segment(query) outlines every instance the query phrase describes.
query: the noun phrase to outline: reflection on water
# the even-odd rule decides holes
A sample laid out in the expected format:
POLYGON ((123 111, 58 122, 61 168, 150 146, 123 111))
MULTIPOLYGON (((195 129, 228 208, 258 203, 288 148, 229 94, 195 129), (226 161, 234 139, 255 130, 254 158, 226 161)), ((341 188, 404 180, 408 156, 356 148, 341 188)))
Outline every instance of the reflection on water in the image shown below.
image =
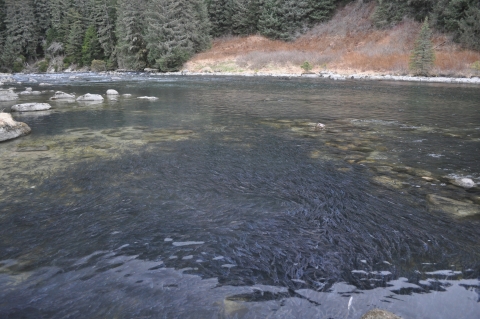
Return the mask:
MULTIPOLYGON (((480 268, 479 169, 480 121, 477 87, 353 82, 333 82, 314 80, 150 77, 129 74, 111 83, 106 77, 83 75, 87 81, 50 77, 38 81, 53 83, 52 89, 77 94, 102 94, 110 88, 131 96, 122 96, 95 105, 52 103, 52 111, 14 115, 32 127, 32 135, 0 144, 0 285, 5 288, 0 295, 0 317, 90 317, 243 318, 283 318, 304 317, 359 318, 368 310, 378 306, 408 318, 476 318, 480 312, 478 297, 480 268), (156 101, 137 99, 142 96, 159 97, 156 101)), ((22 101, 47 101, 52 92, 33 97, 22 97, 22 101)))

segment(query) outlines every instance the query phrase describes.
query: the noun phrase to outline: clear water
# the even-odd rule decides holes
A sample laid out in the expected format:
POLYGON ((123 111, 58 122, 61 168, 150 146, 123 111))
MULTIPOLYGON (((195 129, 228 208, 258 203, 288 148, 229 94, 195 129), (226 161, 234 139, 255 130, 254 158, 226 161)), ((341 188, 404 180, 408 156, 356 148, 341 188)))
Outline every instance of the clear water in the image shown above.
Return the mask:
MULTIPOLYGON (((103 94, 110 88, 133 95, 97 104, 51 102, 52 111, 14 114, 15 119, 25 122, 33 129, 29 136, 0 144, 0 317, 5 318, 329 318, 359 318, 368 310, 379 306, 406 318, 478 318, 480 314, 480 188, 465 189, 451 183, 453 178, 468 178, 480 183, 480 91, 478 86, 347 81, 337 82, 314 79, 199 77, 160 77, 130 74, 113 79, 109 76, 82 74, 72 81, 66 75, 32 76, 38 83, 25 83, 30 77, 18 77, 17 92, 30 85, 34 90, 57 90, 77 94, 92 93, 103 94), (156 101, 138 100, 138 96, 156 96, 156 101), (324 123, 325 130, 315 130, 315 123, 324 123), (53 85, 40 87, 39 81, 53 85)), ((54 93, 45 91, 40 96, 22 96, 20 102, 45 101, 54 93)), ((13 103, 3 103, 0 107, 8 109, 13 103)))

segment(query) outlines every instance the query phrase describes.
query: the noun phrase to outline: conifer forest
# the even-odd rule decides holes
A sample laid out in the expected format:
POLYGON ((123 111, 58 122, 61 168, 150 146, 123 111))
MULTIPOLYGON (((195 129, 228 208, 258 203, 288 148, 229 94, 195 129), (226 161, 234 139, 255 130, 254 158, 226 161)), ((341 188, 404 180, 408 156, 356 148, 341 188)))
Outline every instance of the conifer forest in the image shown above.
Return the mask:
MULTIPOLYGON (((273 39, 288 41, 295 39, 314 25, 328 20, 337 8, 346 4, 349 0, 0 0, 0 71, 21 72, 25 63, 42 63, 39 71, 45 71, 48 65, 55 64, 55 69, 59 71, 72 65, 90 67, 93 61, 100 61, 105 69, 143 70, 148 67, 166 71, 179 70, 194 54, 209 48, 213 38, 231 35, 239 36, 257 34, 273 39)), ((455 40, 465 48, 480 50, 480 0, 376 0, 378 4, 373 18, 377 28, 390 28, 406 17, 421 21, 428 17, 433 29, 452 34, 455 40)))

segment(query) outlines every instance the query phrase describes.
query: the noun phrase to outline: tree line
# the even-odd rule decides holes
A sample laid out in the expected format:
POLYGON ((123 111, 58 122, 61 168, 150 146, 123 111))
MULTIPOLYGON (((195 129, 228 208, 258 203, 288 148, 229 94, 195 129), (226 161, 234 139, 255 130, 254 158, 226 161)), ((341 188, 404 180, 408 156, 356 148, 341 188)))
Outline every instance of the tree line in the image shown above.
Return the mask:
MULTIPOLYGON (((163 71, 177 70, 194 54, 208 48, 212 38, 228 35, 244 35, 259 34, 274 39, 291 40, 317 23, 327 21, 337 7, 352 0, 0 0, 0 71, 20 71, 26 61, 49 60, 63 56, 63 65, 90 66, 94 60, 103 61, 106 69, 117 69, 140 70, 147 67, 157 68, 163 71)), ((456 39, 466 47, 480 50, 480 1, 473 0, 377 0, 378 4, 373 19, 377 27, 382 28, 397 24, 407 15, 422 22, 428 15, 435 28, 455 34, 456 39)))

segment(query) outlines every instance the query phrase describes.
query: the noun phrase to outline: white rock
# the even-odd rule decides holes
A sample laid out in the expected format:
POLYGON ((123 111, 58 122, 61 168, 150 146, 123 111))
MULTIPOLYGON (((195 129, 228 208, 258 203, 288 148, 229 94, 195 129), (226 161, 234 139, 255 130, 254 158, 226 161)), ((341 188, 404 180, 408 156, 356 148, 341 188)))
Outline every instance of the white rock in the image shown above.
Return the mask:
POLYGON ((11 114, 7 113, 0 113, 0 141, 3 141, 15 138, 29 134, 31 132, 31 128, 26 124, 21 122, 17 122, 13 120, 11 114))
POLYGON ((108 89, 110 90, 107 90, 106 94, 109 95, 119 95, 118 91, 112 89, 108 89))
POLYGON ((70 100, 75 99, 75 96, 70 94, 65 93, 60 91, 56 91, 54 96, 49 99, 52 100, 70 100))
POLYGON ((455 185, 460 187, 467 188, 471 188, 476 186, 475 182, 472 179, 468 178, 464 178, 458 177, 460 178, 451 179, 450 182, 455 185))
POLYGON ((32 89, 30 88, 26 88, 26 90, 22 92, 17 93, 20 95, 38 95, 43 94, 39 91, 32 91, 32 89))
POLYGON ((17 112, 21 112, 40 111, 47 110, 51 108, 51 105, 47 103, 25 103, 23 104, 18 104, 11 107, 11 110, 17 112))
POLYGON ((157 100, 159 99, 156 97, 142 96, 143 97, 138 97, 138 99, 143 99, 152 101, 157 100))
POLYGON ((47 83, 40 83, 39 86, 50 86, 53 84, 47 83))
POLYGON ((90 94, 88 93, 84 95, 77 98, 76 100, 79 101, 103 101, 104 99, 101 95, 95 94, 90 94))
POLYGON ((8 101, 12 101, 17 99, 19 98, 18 94, 14 93, 13 90, 7 89, 9 90, 4 90, 0 89, 0 102, 8 101))

